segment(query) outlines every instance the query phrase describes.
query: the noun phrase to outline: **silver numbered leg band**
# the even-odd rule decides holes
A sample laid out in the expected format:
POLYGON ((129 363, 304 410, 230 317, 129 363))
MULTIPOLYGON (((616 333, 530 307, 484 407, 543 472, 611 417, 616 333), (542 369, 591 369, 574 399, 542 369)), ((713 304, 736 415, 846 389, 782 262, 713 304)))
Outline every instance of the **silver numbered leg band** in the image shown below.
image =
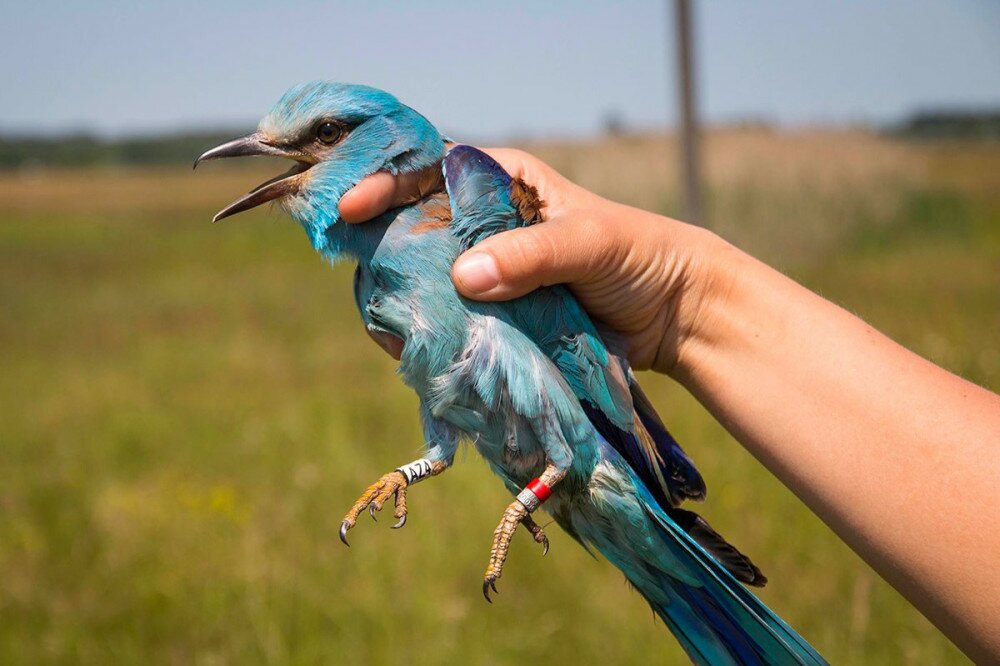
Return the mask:
POLYGON ((522 504, 527 509, 528 513, 531 513, 541 505, 541 501, 535 493, 530 488, 525 488, 517 495, 516 500, 522 504))
POLYGON ((432 462, 426 458, 422 458, 395 469, 404 475, 409 486, 432 475, 432 462))

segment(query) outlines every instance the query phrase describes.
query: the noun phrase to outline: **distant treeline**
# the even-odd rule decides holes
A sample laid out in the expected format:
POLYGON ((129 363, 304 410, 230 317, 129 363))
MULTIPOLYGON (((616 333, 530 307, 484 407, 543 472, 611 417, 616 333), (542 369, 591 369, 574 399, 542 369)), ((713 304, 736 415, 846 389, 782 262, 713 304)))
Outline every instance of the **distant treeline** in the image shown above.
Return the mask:
POLYGON ((105 139, 84 135, 18 137, 0 136, 0 169, 58 166, 158 165, 190 163, 205 150, 240 134, 239 130, 227 131, 210 131, 158 136, 105 139))
POLYGON ((991 111, 931 111, 915 113, 903 122, 890 129, 890 133, 907 138, 924 139, 1000 139, 1000 109, 991 111))
MULTIPOLYGON (((208 148, 238 135, 240 131, 236 129, 114 139, 105 139, 82 134, 59 136, 0 136, 0 169, 59 166, 161 165, 191 163, 196 156, 208 148)), ((903 121, 883 129, 886 134, 910 139, 1000 139, 1000 110, 984 111, 932 111, 916 113, 903 121)), ((606 120, 604 129, 610 135, 622 133, 622 124, 618 119, 606 120)))

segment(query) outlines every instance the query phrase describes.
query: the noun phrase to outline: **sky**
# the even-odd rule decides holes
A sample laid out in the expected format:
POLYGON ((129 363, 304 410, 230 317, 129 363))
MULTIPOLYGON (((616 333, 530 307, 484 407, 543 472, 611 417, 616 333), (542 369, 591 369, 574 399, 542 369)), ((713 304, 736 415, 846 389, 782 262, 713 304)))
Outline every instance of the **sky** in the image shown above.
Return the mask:
MULTIPOLYGON (((199 128, 252 126, 289 85, 307 80, 326 79, 364 83, 389 90, 459 139, 587 135, 598 131, 611 114, 633 127, 659 127, 675 121, 672 3, 631 1, 467 2, 283 2, 239 1, 144 3, 106 0, 7 2, 0 25, 0 132, 46 132, 87 131, 109 136, 199 128)), ((765 119, 789 125, 883 123, 923 108, 1000 108, 1000 3, 995 0, 906 0, 818 2, 790 0, 714 1, 695 4, 696 70, 700 113, 707 123, 765 119)))

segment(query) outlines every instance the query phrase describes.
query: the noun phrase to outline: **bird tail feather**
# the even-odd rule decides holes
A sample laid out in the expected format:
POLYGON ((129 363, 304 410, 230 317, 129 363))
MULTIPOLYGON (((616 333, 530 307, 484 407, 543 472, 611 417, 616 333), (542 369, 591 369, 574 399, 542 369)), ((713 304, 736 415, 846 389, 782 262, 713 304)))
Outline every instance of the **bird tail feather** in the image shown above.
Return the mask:
POLYGON ((804 639, 739 582, 717 559, 663 509, 641 481, 630 474, 630 482, 605 476, 601 488, 594 495, 598 516, 585 510, 573 516, 572 523, 578 532, 620 569, 677 638, 694 663, 709 666, 724 664, 820 666, 827 663, 804 639))
POLYGON ((702 547, 655 504, 644 504, 645 512, 652 523, 653 531, 673 556, 679 559, 685 569, 697 572, 697 584, 691 584, 655 567, 644 566, 643 575, 627 577, 650 604, 654 611, 673 632, 695 663, 708 665, 729 664, 749 665, 794 664, 805 666, 819 666, 827 663, 804 639, 739 582, 702 547))

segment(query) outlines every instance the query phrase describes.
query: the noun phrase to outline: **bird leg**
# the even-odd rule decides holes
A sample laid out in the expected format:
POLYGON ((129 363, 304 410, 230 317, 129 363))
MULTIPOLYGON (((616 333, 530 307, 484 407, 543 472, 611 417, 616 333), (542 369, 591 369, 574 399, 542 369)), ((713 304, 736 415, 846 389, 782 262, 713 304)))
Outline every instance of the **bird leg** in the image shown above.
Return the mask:
POLYGON ((409 486, 421 480, 442 473, 447 466, 445 462, 419 459, 401 467, 383 476, 364 491, 348 512, 340 526, 339 535, 343 543, 348 546, 347 531, 356 525, 357 519, 366 508, 373 520, 377 521, 376 514, 390 498, 394 498, 394 516, 398 522, 391 527, 397 529, 405 525, 407 518, 406 493, 409 486))
POLYGON ((534 540, 543 546, 543 555, 548 554, 549 542, 543 530, 531 517, 531 513, 547 499, 551 493, 551 487, 564 477, 567 472, 558 469, 550 463, 540 477, 532 481, 522 490, 517 499, 506 508, 494 533, 489 562, 484 576, 483 593, 487 601, 491 603, 490 589, 497 593, 496 581, 500 578, 509 550, 511 540, 518 524, 522 524, 532 535, 534 540))

